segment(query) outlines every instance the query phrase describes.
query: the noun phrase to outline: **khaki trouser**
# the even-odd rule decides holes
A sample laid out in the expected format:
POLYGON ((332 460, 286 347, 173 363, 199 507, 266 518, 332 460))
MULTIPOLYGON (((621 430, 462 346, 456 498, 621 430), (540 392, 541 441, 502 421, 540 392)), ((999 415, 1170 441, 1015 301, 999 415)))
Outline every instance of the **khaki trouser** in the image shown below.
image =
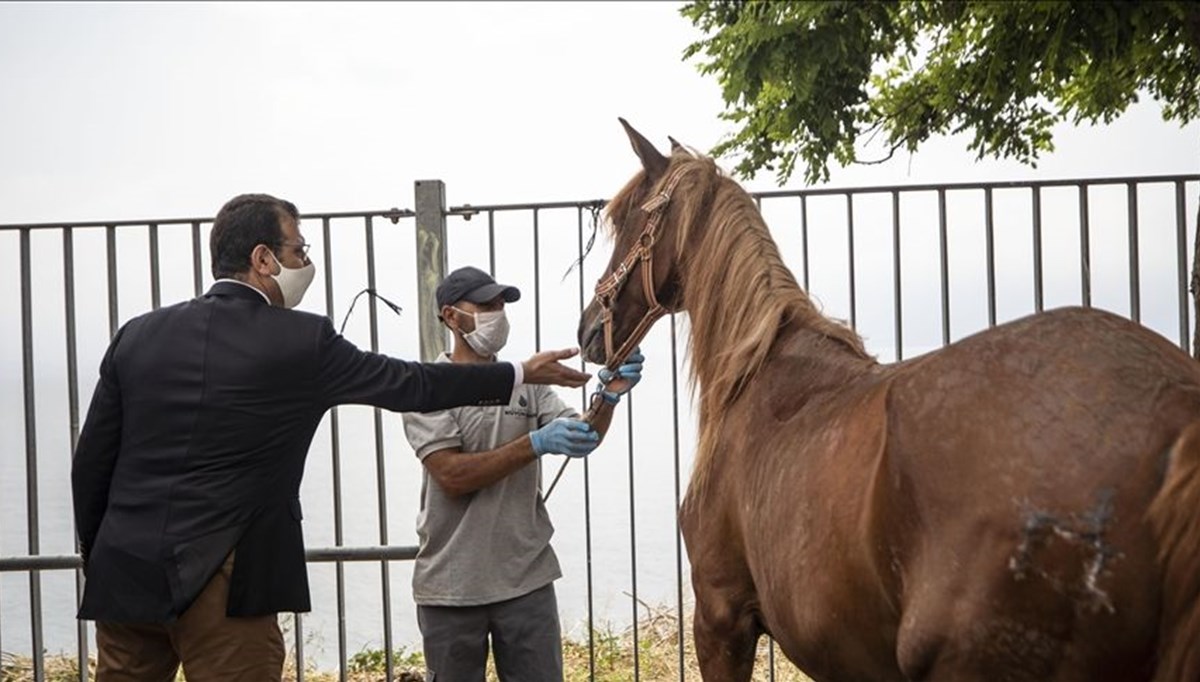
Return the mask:
POLYGON ((275 615, 246 618, 230 618, 225 615, 229 583, 233 562, 232 553, 197 599, 177 621, 166 624, 136 624, 96 622, 98 655, 97 682, 171 682, 182 662, 187 682, 276 682, 280 680, 285 656, 283 638, 275 615))

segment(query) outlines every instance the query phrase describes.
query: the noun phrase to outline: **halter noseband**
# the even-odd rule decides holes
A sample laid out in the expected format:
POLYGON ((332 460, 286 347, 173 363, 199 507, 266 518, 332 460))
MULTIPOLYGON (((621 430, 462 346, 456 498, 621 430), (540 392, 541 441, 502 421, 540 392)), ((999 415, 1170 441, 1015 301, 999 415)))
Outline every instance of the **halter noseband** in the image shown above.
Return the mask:
POLYGON ((595 291, 596 302, 601 306, 606 356, 605 363, 609 370, 615 370, 641 341, 655 322, 669 311, 659 303, 655 292, 653 270, 653 248, 657 241, 660 227, 672 194, 684 173, 678 170, 668 177, 661 190, 642 204, 641 209, 649 214, 649 218, 635 246, 609 277, 598 282, 595 291), (613 343, 613 304, 639 260, 641 263, 643 291, 649 307, 626 341, 614 352, 613 343))

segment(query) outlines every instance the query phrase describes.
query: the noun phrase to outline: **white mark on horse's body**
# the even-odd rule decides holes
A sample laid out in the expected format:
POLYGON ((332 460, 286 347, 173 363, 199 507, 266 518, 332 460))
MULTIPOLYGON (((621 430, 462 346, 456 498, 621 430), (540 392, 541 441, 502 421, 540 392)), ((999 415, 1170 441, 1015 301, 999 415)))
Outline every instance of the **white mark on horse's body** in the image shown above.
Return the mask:
POLYGON ((1079 599, 1094 612, 1104 611, 1114 614, 1115 608, 1108 594, 1099 584, 1110 560, 1118 556, 1106 540, 1105 534, 1113 516, 1113 491, 1104 489, 1096 506, 1082 514, 1071 513, 1064 517, 1026 507, 1021 541, 1010 558, 1008 566, 1017 581, 1026 579, 1032 574, 1045 579, 1059 592, 1079 599), (1066 580, 1037 565, 1035 555, 1039 549, 1046 547, 1053 538, 1082 549, 1090 555, 1083 564, 1082 585, 1072 585, 1070 580, 1066 580))

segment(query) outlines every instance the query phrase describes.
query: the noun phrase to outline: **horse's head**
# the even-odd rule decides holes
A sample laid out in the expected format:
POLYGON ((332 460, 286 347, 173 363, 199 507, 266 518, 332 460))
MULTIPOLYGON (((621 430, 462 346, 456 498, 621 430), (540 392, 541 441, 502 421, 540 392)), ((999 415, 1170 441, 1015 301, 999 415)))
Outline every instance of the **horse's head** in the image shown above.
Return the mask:
POLYGON ((623 360, 660 316, 680 310, 682 302, 679 272, 680 241, 677 237, 674 217, 679 214, 677 201, 672 201, 672 194, 685 172, 681 166, 694 158, 672 139, 672 157, 665 156, 624 120, 620 120, 643 167, 606 207, 606 215, 615 244, 612 256, 580 321, 578 337, 585 358, 590 362, 614 365, 623 360))

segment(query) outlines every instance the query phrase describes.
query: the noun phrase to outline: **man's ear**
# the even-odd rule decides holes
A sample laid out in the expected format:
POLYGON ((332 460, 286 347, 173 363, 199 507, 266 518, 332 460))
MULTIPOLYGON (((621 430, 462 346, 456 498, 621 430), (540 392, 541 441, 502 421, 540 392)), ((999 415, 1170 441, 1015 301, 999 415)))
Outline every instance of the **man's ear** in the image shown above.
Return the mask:
POLYGON ((450 324, 450 317, 456 314, 452 306, 448 305, 443 305, 439 312, 439 318, 445 326, 453 331, 456 328, 450 324))
POLYGON ((251 269, 263 276, 271 276, 275 274, 276 260, 269 247, 264 244, 259 244, 251 251, 250 264, 251 269))

